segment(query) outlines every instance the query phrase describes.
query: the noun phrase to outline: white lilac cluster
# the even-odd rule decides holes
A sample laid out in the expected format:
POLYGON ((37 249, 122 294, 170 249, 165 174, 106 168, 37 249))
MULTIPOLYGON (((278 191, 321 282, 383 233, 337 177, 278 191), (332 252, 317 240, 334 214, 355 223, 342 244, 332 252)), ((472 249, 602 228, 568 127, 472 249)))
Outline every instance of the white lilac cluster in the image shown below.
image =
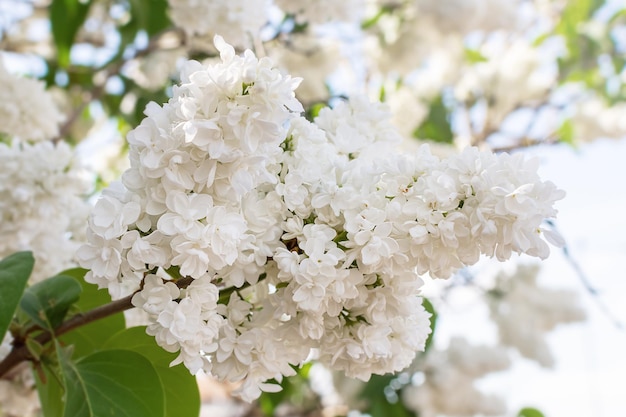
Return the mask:
POLYGON ((147 330, 166 351, 181 352, 176 362, 182 362, 194 373, 202 369, 228 382, 242 381, 241 394, 249 400, 280 387, 266 381, 294 373, 292 366, 303 363, 314 349, 319 360, 330 368, 365 380, 373 373, 397 372, 410 364, 430 333, 429 318, 418 297, 422 282, 417 273, 446 278, 459 267, 476 262, 481 253, 506 260, 515 251, 545 258, 549 250, 542 238, 542 219, 556 215, 551 205, 564 194, 551 183, 539 180, 535 165, 519 156, 495 155, 471 149, 445 162, 431 155, 425 146, 411 156, 394 152, 392 146, 401 140, 385 107, 358 97, 321 111, 314 124, 300 116, 302 107, 293 94, 300 80, 281 74, 267 57, 259 60, 249 50, 241 57, 219 37, 215 40, 222 62, 206 67, 194 61, 187 63, 171 100, 162 107, 152 103, 146 108, 146 119, 128 135, 131 168, 122 176, 122 186, 105 191, 89 220, 88 241, 77 253, 82 265, 90 270, 85 279, 108 289, 116 297, 135 291, 132 302, 151 316, 147 330))
POLYGON ((73 150, 65 143, 40 142, 34 144, 13 140, 11 144, 0 143, 0 235, 0 258, 21 250, 32 250, 36 260, 31 282, 42 280, 74 265, 74 253, 82 241, 84 233, 84 223, 90 210, 83 198, 89 190, 89 184, 77 163, 73 150))
MULTIPOLYGON (((59 134, 58 125, 63 117, 41 81, 10 75, 0 62, 0 259, 23 249, 33 251, 36 262, 30 278, 31 285, 75 265, 74 254, 84 233, 84 225, 88 212, 87 203, 82 199, 89 189, 70 147, 64 143, 54 144, 47 140, 59 134)), ((7 417, 37 415, 40 407, 30 369, 25 368, 6 379, 0 380, 0 415, 7 417)), ((0 360, 10 353, 12 338, 8 332, 0 345, 0 360)))
POLYGON ((559 325, 563 324, 583 321, 587 317, 575 292, 568 290, 543 288, 537 284, 537 278, 540 267, 534 263, 519 266, 514 274, 499 273, 496 286, 489 294, 488 300, 490 308, 491 316, 498 329, 500 341, 503 345, 515 348, 523 356, 533 360, 545 367, 550 367, 554 365, 554 358, 547 343, 546 334, 559 325))
POLYGON ((343 1, 325 0, 312 1, 302 0, 275 0, 275 4, 286 13, 294 15, 297 21, 302 23, 321 24, 334 21, 359 22, 362 16, 362 11, 365 6, 365 0, 347 0, 343 1))
MULTIPOLYGON (((14 95, 9 114, 0 111, 3 122, 0 128, 1 134, 7 135, 4 142, 0 143, 0 238, 0 258, 20 250, 32 250, 36 258, 35 268, 30 282, 38 281, 73 265, 72 261, 88 210, 83 198, 88 190, 88 186, 69 146, 64 143, 40 142, 32 144, 22 139, 49 139, 58 132, 57 125, 60 113, 39 81, 14 77, 1 79, 8 84, 3 90, 14 95), (30 98, 22 100, 22 94, 26 94, 30 98), (14 87, 19 94, 11 93, 14 87), (15 129, 14 123, 20 127, 15 129)), ((0 69, 0 75, 6 76, 4 69, 0 69)))
POLYGON ((43 82, 25 77, 19 77, 9 73, 0 59, 0 137, 4 135, 13 138, 32 141, 38 141, 50 139, 58 134, 58 126, 64 117, 58 109, 51 96, 46 90, 43 82))
POLYGON ((174 24, 185 31, 189 37, 211 37, 218 34, 237 47, 244 47, 252 45, 251 41, 258 38, 260 30, 268 22, 268 12, 271 4, 271 0, 255 0, 251 1, 241 0, 215 0, 211 1, 201 0, 168 0, 170 16, 174 24))
POLYGON ((505 370, 510 367, 510 360, 504 347, 477 346, 469 344, 464 338, 452 338, 447 349, 443 350, 432 350, 427 353, 423 362, 418 362, 419 378, 414 378, 414 383, 404 388, 402 392, 402 400, 407 408, 414 411, 421 417, 435 417, 442 416, 469 417, 477 415, 486 416, 495 416, 504 415, 506 411, 506 405, 502 399, 494 395, 482 393, 476 386, 475 382, 488 374, 505 370))

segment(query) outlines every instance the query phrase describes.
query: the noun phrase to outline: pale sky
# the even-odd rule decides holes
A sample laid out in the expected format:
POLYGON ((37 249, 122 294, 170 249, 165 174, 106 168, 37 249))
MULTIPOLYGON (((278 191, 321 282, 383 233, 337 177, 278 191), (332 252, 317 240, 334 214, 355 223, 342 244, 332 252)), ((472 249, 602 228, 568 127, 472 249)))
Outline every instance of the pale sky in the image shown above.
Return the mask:
MULTIPOLYGON (((522 407, 536 407, 548 417, 626 417, 626 329, 618 331, 611 318, 598 307, 597 300, 588 292, 559 249, 553 248, 550 258, 544 262, 539 281, 542 286, 573 289, 579 293, 588 315, 588 320, 582 324, 563 325, 550 334, 549 341, 557 363, 554 369, 543 369, 533 362, 514 356, 514 369, 482 381, 485 391, 500 393, 506 397, 512 416, 522 407)), ((567 241, 570 253, 599 292, 599 300, 612 316, 626 326, 626 199, 626 140, 601 140, 575 149, 565 145, 537 147, 526 151, 542 159, 541 178, 552 181, 567 192, 565 199, 556 204, 559 211, 557 225, 567 241)), ((473 343, 489 343, 494 341, 495 335, 489 325, 484 306, 471 297, 461 295, 449 302, 456 317, 447 317, 446 324, 437 330, 445 337, 460 332, 467 334, 473 343)))
MULTIPOLYGON (((571 254, 599 293, 599 300, 617 320, 626 326, 626 271, 623 266, 626 259, 626 140, 602 140, 580 146, 577 150, 563 146, 538 149, 532 152, 545 160, 541 170, 542 177, 551 180, 567 192, 567 197, 558 204, 559 211, 558 224, 568 243, 571 254)), ((617 417, 626 415, 626 328, 618 330, 581 283, 562 255, 556 252, 545 264, 543 282, 579 290, 589 315, 587 322, 581 325, 566 326, 550 338, 558 364, 554 373, 538 376, 535 384, 529 384, 528 391, 540 401, 547 417, 617 417)))

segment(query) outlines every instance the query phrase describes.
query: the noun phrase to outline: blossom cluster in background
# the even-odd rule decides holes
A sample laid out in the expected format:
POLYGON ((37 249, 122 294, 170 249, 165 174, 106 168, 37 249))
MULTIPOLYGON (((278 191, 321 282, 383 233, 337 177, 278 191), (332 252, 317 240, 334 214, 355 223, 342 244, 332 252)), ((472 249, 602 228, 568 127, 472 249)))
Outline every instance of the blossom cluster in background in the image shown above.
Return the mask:
POLYGON ((435 417, 442 414, 453 416, 469 416, 476 415, 495 416, 504 415, 507 409, 504 400, 494 395, 484 394, 476 386, 474 381, 491 373, 504 371, 511 366, 511 361, 505 348, 501 346, 478 346, 469 344, 464 338, 456 337, 451 340, 447 349, 440 349, 429 351, 422 362, 418 361, 416 365, 418 378, 414 377, 415 383, 408 386, 402 392, 403 400, 407 407, 425 417, 435 417))
POLYGON ((84 198, 91 188, 89 182, 77 161, 74 150, 66 143, 62 142, 56 144, 50 141, 59 133, 58 125, 62 119, 61 112, 41 82, 24 77, 19 77, 9 73, 0 64, 0 94, 6 94, 0 109, 0 206, 0 258, 22 250, 33 250, 37 260, 31 282, 39 281, 58 271, 74 266, 74 252, 83 240, 86 218, 90 208, 84 198))
MULTIPOLYGON (((63 118, 51 95, 40 81, 10 74, 0 62, 0 176, 0 259, 19 251, 33 251, 36 261, 30 280, 31 284, 41 281, 63 270, 76 266, 75 251, 84 240, 85 225, 90 207, 85 198, 91 187, 89 182, 78 162, 74 149, 64 142, 55 143, 51 141, 59 132, 59 124, 63 118)), ((21 417, 37 415, 39 405, 32 372, 28 367, 24 367, 9 378, 0 380, 0 415, 21 417)), ((8 331, 0 345, 0 361, 11 351, 13 339, 8 331)))
POLYGON ((491 318, 497 327, 500 343, 505 346, 513 347, 524 357, 535 361, 545 367, 552 367, 556 363, 546 339, 547 334, 555 329, 558 325, 583 321, 587 317, 576 292, 570 290, 543 288, 537 284, 537 276, 540 269, 538 265, 520 265, 514 274, 499 273, 496 279, 495 286, 487 294, 487 302, 490 308, 491 318))

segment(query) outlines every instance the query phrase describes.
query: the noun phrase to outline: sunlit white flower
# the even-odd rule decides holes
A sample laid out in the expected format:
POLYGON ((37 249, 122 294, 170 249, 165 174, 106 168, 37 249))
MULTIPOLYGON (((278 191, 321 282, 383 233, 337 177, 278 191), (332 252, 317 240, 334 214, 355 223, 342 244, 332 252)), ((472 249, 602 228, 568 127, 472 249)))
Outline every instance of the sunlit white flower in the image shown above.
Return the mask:
POLYGON ((268 58, 258 60, 250 50, 239 56, 222 38, 215 38, 221 61, 206 67, 192 60, 183 66, 180 85, 173 88, 173 96, 163 107, 151 103, 141 124, 129 134, 131 168, 122 176, 125 189, 107 192, 90 220, 89 241, 77 252, 82 265, 91 269, 86 279, 108 288, 115 297, 134 291, 133 302, 150 316, 147 331, 167 351, 179 353, 174 363, 183 363, 193 374, 202 369, 220 379, 242 383, 238 392, 246 401, 281 388, 273 382, 291 374, 316 349, 323 364, 359 379, 405 369, 424 346, 430 330, 429 314, 420 303, 421 273, 444 279, 459 268, 473 264, 483 254, 503 259, 516 252, 543 257, 547 247, 541 231, 543 219, 556 216, 553 204, 563 193, 537 176, 537 166, 519 156, 495 155, 472 149, 446 159, 436 158, 425 146, 409 154, 399 154, 393 147, 401 141, 385 106, 357 97, 322 110, 314 122, 305 121, 293 91, 300 81, 280 73, 268 58))

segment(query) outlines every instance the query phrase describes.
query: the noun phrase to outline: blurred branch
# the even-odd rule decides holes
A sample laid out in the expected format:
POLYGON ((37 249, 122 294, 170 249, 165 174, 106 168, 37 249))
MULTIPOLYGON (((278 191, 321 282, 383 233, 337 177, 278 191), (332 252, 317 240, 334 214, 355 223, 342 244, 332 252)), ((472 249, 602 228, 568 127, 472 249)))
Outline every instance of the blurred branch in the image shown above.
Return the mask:
MULTIPOLYGON (((619 319, 603 301, 600 296, 600 291, 594 286, 589 278, 577 261, 571 254, 568 245, 565 244, 562 250, 564 257, 574 271, 587 292, 589 293, 599 309, 619 331, 625 331, 626 327, 623 322, 619 319)), ((546 220, 547 223, 556 230, 557 229, 554 221, 546 220)))
POLYGON ((488 148, 495 153, 511 152, 516 150, 528 148, 541 145, 556 145, 560 143, 558 136, 556 134, 552 134, 542 140, 534 139, 527 137, 520 138, 516 144, 506 146, 490 147, 488 148))
MULTIPOLYGON (((67 333, 76 328, 123 311, 133 308, 131 301, 134 294, 101 306, 87 312, 74 316, 55 329, 53 333, 47 331, 38 335, 35 339, 40 345, 44 345, 55 338, 67 333)), ((0 377, 11 371, 14 367, 23 362, 29 360, 33 360, 32 355, 25 343, 20 345, 14 345, 13 349, 0 363, 0 377)))
POLYGON ((181 34, 180 29, 169 29, 153 36, 146 47, 142 49, 137 49, 134 54, 126 58, 122 57, 112 61, 100 68, 94 68, 93 72, 94 76, 101 79, 92 90, 84 92, 83 102, 77 106, 60 128, 58 136, 51 141, 57 143, 67 136, 71 130, 72 126, 90 103, 101 98, 106 91, 106 83, 113 77, 119 75, 126 64, 132 60, 146 56, 155 51, 162 49, 169 49, 173 47, 163 48, 160 41, 165 34, 170 33, 181 34))

